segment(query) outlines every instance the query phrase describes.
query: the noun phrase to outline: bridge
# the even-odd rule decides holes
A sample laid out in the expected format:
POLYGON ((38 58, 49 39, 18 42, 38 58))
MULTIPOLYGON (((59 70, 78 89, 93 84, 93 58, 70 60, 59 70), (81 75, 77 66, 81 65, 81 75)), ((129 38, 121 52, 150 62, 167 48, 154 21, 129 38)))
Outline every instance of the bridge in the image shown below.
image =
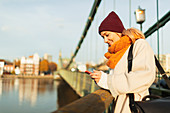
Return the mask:
MULTIPOLYGON (((74 60, 81 47, 82 44, 86 36, 93 21, 98 8, 100 4, 101 0, 95 0, 95 1, 92 8, 86 23, 86 25, 82 34, 79 42, 74 53, 71 57, 69 62, 68 62, 66 66, 63 65, 63 60, 60 54, 60 61, 62 68, 55 73, 58 74, 66 81, 64 82, 68 83, 71 87, 72 89, 76 91, 77 95, 79 95, 81 98, 61 108, 60 108, 56 111, 53 113, 80 113, 78 112, 84 113, 88 112, 99 113, 105 112, 106 113, 111 113, 114 99, 111 95, 109 91, 102 89, 96 85, 89 75, 83 72, 75 71, 71 71, 72 68, 74 63, 74 60)), ((145 37, 148 38, 155 32, 157 32, 157 38, 159 38, 159 29, 163 27, 169 22, 170 18, 170 11, 168 11, 164 16, 159 19, 145 32, 144 33, 145 37)), ((159 84, 156 88, 153 84, 150 88, 150 92, 153 94, 164 96, 170 95, 170 90, 162 88, 161 88, 159 84)), ((94 69, 99 69, 99 67, 104 66, 105 62, 104 61, 99 64, 94 66, 87 66, 94 69)), ((159 73, 158 71, 156 80, 160 83, 161 77, 159 73)), ((157 55, 161 63, 161 59, 159 53, 159 49, 157 55)), ((108 71, 110 70, 106 70, 104 71, 108 71)))

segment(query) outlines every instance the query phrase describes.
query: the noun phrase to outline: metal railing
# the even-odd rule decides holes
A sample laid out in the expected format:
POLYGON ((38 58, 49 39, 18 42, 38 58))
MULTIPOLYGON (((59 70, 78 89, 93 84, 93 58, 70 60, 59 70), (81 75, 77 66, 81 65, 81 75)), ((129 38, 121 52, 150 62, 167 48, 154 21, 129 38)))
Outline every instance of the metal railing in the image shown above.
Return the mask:
POLYGON ((77 72, 73 72, 63 69, 61 70, 60 70, 56 73, 59 73, 64 80, 74 89, 77 93, 78 94, 82 97, 95 91, 99 89, 101 89, 95 84, 94 80, 91 79, 90 75, 89 75, 85 73, 77 72))

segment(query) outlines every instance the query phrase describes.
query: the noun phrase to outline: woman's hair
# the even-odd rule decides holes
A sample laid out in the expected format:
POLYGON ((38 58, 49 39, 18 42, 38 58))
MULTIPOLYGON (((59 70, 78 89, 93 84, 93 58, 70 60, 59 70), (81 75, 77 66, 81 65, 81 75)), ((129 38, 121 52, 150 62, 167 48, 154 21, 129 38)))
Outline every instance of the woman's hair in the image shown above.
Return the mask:
POLYGON ((133 43, 138 39, 145 39, 145 37, 143 33, 139 30, 135 28, 130 28, 126 30, 123 30, 122 35, 126 35, 126 36, 130 37, 133 43))

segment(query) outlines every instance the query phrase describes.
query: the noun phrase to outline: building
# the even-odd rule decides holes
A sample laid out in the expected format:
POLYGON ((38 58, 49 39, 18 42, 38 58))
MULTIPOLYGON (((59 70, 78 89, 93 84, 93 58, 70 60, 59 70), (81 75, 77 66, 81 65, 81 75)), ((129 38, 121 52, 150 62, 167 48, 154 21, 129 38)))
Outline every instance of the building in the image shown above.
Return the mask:
POLYGON ((166 63, 165 70, 170 73, 170 54, 166 54, 166 63))
POLYGON ((165 71, 165 72, 169 72, 170 74, 170 54, 161 54, 163 55, 159 55, 159 59, 162 66, 165 71))
POLYGON ((20 65, 20 73, 26 75, 39 75, 39 63, 40 59, 38 54, 36 53, 32 56, 27 57, 29 58, 23 57, 21 58, 20 65))
POLYGON ((4 67, 4 74, 10 74, 14 72, 14 65, 12 64, 5 64, 4 67))
POLYGON ((52 62, 52 56, 46 53, 44 55, 44 59, 48 61, 48 62, 52 62))
POLYGON ((14 72, 14 66, 12 62, 5 60, 1 59, 0 62, 0 75, 7 74, 12 74, 10 73, 14 72))
POLYGON ((0 75, 3 75, 4 61, 4 60, 0 60, 0 75))

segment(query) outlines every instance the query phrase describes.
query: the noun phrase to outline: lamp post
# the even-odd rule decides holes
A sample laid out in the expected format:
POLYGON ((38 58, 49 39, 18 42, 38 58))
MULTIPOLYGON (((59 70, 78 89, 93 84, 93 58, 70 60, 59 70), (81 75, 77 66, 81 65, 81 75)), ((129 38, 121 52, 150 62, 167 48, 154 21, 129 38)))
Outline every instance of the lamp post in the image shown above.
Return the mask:
POLYGON ((142 24, 145 20, 145 9, 141 9, 140 6, 139 6, 137 10, 135 12, 136 21, 139 25, 140 23, 140 29, 142 32, 142 24))

